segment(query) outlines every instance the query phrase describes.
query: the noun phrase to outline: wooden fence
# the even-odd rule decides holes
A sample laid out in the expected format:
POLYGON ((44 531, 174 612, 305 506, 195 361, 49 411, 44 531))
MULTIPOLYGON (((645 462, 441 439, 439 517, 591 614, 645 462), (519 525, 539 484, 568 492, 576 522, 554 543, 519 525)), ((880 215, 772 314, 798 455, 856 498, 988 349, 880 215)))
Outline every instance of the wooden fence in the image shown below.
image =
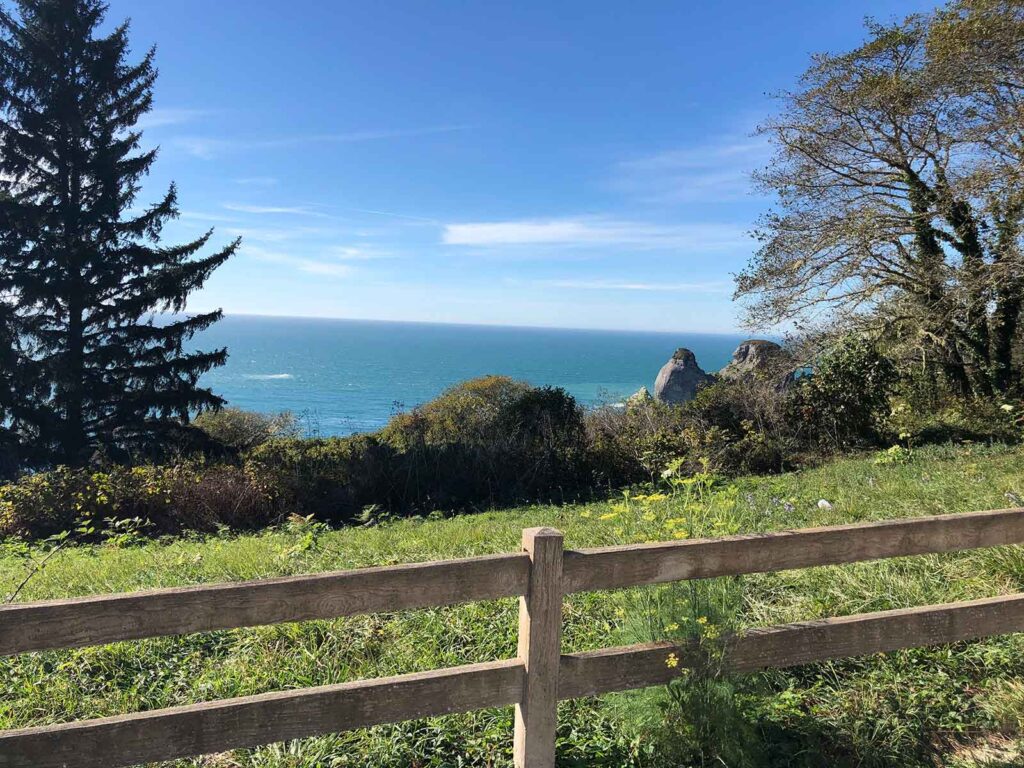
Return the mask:
MULTIPOLYGON (((0 768, 108 768, 198 755, 405 720, 510 705, 515 705, 514 756, 521 768, 550 768, 554 763, 556 701, 667 683, 680 670, 667 667, 667 654, 676 653, 685 667, 688 650, 662 642, 570 654, 560 654, 562 597, 570 593, 1024 543, 1024 508, 677 542, 563 551, 562 534, 546 527, 524 531, 521 553, 255 581, 0 606, 0 654, 78 647, 150 637, 410 609, 520 596, 519 658, 406 675, 216 701, 121 716, 0 732, 0 768)), ((1024 631, 1024 594, 973 601, 872 613, 751 630, 730 640, 726 661, 734 671, 748 671, 1024 631)))

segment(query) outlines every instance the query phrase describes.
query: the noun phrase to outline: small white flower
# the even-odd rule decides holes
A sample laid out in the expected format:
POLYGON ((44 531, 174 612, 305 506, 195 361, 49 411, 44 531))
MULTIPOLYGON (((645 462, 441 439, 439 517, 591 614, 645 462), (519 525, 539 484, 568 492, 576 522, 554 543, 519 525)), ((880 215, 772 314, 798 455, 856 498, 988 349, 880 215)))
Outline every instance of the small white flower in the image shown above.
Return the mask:
POLYGON ((999 407, 1005 412, 1010 412, 1014 410, 1014 406, 1010 404, 1003 404, 1003 405, 999 407))
POLYGON ((824 499, 820 499, 817 503, 817 507, 822 510, 828 511, 833 509, 833 504, 828 501, 824 499))

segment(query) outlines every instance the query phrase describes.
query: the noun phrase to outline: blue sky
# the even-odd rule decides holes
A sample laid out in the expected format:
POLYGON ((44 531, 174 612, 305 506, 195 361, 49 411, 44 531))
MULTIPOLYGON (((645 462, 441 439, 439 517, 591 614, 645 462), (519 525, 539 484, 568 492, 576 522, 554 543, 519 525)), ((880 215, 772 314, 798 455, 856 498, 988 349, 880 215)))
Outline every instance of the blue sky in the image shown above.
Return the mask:
POLYGON ((752 192, 746 175, 765 160, 767 148, 751 131, 774 106, 766 94, 791 87, 815 50, 841 50, 860 41, 865 14, 884 19, 931 7, 924 2, 636 2, 328 2, 324 0, 110 0, 110 21, 132 17, 135 48, 158 45, 156 108, 146 119, 146 140, 162 149, 147 185, 150 199, 172 178, 179 184, 182 217, 165 231, 169 239, 183 239, 215 226, 217 243, 241 234, 245 246, 194 299, 190 308, 261 314, 648 330, 730 331, 742 317, 731 301, 732 279, 754 247, 747 233, 769 203, 752 192))

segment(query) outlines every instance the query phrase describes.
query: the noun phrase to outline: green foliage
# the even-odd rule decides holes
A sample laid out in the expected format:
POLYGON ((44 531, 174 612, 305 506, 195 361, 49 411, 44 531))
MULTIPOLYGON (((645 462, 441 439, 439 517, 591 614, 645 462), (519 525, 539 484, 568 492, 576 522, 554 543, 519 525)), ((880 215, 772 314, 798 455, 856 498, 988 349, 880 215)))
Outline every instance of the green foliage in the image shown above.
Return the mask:
POLYGON ((254 412, 234 407, 226 407, 218 410, 208 410, 197 415, 192 421, 192 425, 203 432, 215 444, 232 453, 243 454, 256 448, 274 438, 294 438, 299 436, 299 428, 294 414, 287 411, 272 415, 254 412))
POLYGON ((589 460, 597 481, 612 486, 637 483, 653 482, 667 463, 685 452, 682 435, 686 422, 683 410, 652 399, 628 401, 623 407, 606 406, 588 412, 585 416, 589 460))
MULTIPOLYGON (((724 663, 730 635, 737 632, 744 599, 742 581, 736 578, 678 582, 635 592, 630 611, 640 625, 634 636, 641 641, 668 640, 685 651, 666 655, 665 664, 679 675, 667 685, 664 698, 657 702, 664 718, 654 731, 662 752, 682 765, 703 766, 724 765, 742 768, 759 764, 762 746, 756 728, 746 719, 738 693, 743 681, 729 674, 724 663)), ((674 524, 674 535, 695 538, 718 535, 737 526, 734 516, 736 494, 734 486, 716 494, 716 477, 706 474, 684 477, 679 476, 680 462, 673 462, 662 474, 671 494, 667 503, 685 515, 674 524)))
POLYGON ((313 515, 325 521, 344 522, 355 520, 365 506, 378 503, 390 508, 402 489, 401 478, 394 475, 396 451, 373 435, 358 435, 346 438, 272 439, 252 450, 246 461, 246 471, 268 488, 280 506, 300 515, 313 515))
POLYGON ((914 395, 901 388, 894 399, 891 413, 887 419, 888 431, 897 435, 901 441, 917 445, 950 442, 988 442, 1015 443, 1024 438, 1024 405, 1018 400, 979 398, 967 400, 946 396, 937 401, 932 409, 916 405, 914 395))
POLYGON ((778 472, 794 464, 802 445, 790 422, 784 418, 788 394, 773 382, 753 381, 718 382, 698 392, 696 397, 685 406, 689 423, 683 435, 686 446, 686 456, 691 472, 702 469, 733 474, 778 472))
POLYGON ((887 449, 879 452, 875 459, 875 464, 880 466, 896 464, 906 464, 910 462, 914 453, 909 449, 899 445, 894 445, 887 449))
POLYGON ((382 440, 402 451, 418 445, 440 445, 463 444, 473 446, 490 444, 496 439, 493 431, 520 399, 532 391, 530 385, 502 376, 485 376, 455 385, 433 400, 407 413, 396 415, 381 433, 382 440))
POLYGON ((485 377, 460 384, 423 406, 395 417, 380 433, 343 438, 271 440, 250 452, 247 462, 248 471, 272 487, 284 508, 336 523, 365 519, 364 510, 371 505, 385 515, 420 513, 467 508, 538 498, 579 494, 588 480, 583 416, 575 401, 560 388, 537 388, 503 377, 485 377))
POLYGON ((244 530, 265 526, 274 518, 275 510, 271 496, 240 468, 224 465, 210 466, 175 465, 169 466, 114 467, 103 472, 61 467, 52 471, 28 475, 12 483, 0 487, 0 537, 13 536, 28 539, 40 539, 75 530, 87 539, 102 535, 123 541, 141 534, 176 534, 186 531, 214 532, 222 527, 244 530))
POLYGON ((813 374, 797 380, 790 402, 791 413, 800 423, 805 438, 809 443, 836 449, 876 443, 882 439, 884 419, 890 412, 890 398, 897 381, 897 372, 893 362, 883 355, 873 343, 859 336, 847 336, 824 353, 814 368, 813 374))

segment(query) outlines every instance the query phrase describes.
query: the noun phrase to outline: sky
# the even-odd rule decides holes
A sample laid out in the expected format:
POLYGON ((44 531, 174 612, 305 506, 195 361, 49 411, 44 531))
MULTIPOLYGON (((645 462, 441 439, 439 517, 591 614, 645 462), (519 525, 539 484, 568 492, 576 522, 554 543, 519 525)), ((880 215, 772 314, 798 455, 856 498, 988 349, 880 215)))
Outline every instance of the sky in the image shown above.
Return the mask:
POLYGON ((743 309, 732 301, 733 278, 756 248, 749 232, 772 202, 753 189, 748 174, 769 160, 770 148, 754 128, 778 107, 772 95, 795 85, 813 52, 845 50, 862 40, 864 16, 889 19, 929 8, 930 3, 901 0, 694 3, 521 0, 514 3, 402 0, 329 2, 325 0, 110 0, 110 23, 130 17, 136 53, 156 44, 159 73, 154 110, 143 119, 144 138, 161 149, 138 205, 154 200, 172 180, 178 184, 181 217, 164 230, 168 243, 189 239, 213 227, 215 245, 242 236, 242 248, 189 303, 196 312, 219 307, 231 313, 635 330, 728 332, 741 328, 743 309))

